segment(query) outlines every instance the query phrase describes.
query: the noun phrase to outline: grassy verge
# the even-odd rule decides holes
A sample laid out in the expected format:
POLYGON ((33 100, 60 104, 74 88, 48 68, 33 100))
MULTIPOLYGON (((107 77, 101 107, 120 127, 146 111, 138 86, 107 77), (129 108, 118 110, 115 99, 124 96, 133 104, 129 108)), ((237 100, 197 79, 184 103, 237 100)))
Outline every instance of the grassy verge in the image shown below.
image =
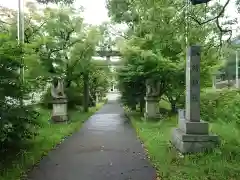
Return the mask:
POLYGON ((44 109, 39 109, 41 116, 40 118, 41 126, 38 131, 39 134, 30 142, 30 146, 27 150, 23 150, 14 158, 15 160, 11 162, 11 166, 2 171, 0 175, 0 180, 19 180, 21 176, 24 176, 26 171, 32 166, 37 163, 38 163, 42 156, 47 155, 49 151, 53 149, 58 144, 63 141, 65 137, 70 135, 75 132, 80 128, 84 121, 85 121, 101 107, 103 104, 102 102, 95 107, 90 109, 88 113, 85 113, 79 110, 69 111, 70 123, 65 124, 67 123, 52 124, 48 122, 50 115, 51 111, 44 109))
POLYGON ((155 122, 151 121, 142 121, 140 115, 135 114, 133 115, 129 115, 132 122, 140 138, 144 143, 151 161, 156 168, 161 179, 166 180, 238 180, 240 176, 240 170, 239 166, 240 158, 240 128, 234 122, 230 123, 226 123, 219 121, 210 124, 211 131, 212 131, 220 136, 222 141, 221 147, 217 148, 212 152, 207 154, 202 153, 184 156, 175 151, 175 149, 170 145, 171 133, 171 129, 177 126, 177 117, 173 116, 164 118, 164 121, 155 122))

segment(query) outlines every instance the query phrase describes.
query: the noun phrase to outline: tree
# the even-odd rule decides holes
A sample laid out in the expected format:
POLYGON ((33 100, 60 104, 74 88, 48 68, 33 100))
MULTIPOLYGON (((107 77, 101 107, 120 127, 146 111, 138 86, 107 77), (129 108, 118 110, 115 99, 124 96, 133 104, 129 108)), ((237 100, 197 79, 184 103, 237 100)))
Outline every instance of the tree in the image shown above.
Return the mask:
POLYGON ((17 148, 25 139, 31 138, 34 133, 35 133, 32 128, 38 124, 36 118, 37 113, 33 109, 32 107, 24 106, 21 105, 20 102, 21 97, 29 98, 30 89, 28 88, 27 84, 21 84, 20 77, 18 71, 21 65, 19 59, 21 55, 21 50, 17 43, 11 40, 12 39, 8 35, 0 34, 0 86, 1 84, 0 93, 0 117, 1 121, 0 128, 0 141, 2 145, 0 151, 2 153, 6 153, 9 147, 13 147, 17 148))
MULTIPOLYGON (((37 4, 32 2, 27 4, 27 10, 25 14, 25 40, 24 45, 20 48, 17 43, 17 37, 16 18, 17 12, 6 8, 0 7, 0 29, 2 33, 0 35, 0 82, 1 86, 0 91, 0 117, 1 121, 0 142, 2 146, 0 151, 9 151, 11 147, 22 144, 34 136, 38 124, 37 117, 38 113, 34 110, 35 106, 30 103, 32 93, 42 92, 49 87, 49 80, 52 80, 54 76, 63 77, 66 85, 66 89, 68 96, 72 102, 81 104, 84 74, 87 74, 89 78, 84 82, 94 90, 93 95, 96 89, 103 87, 102 93, 105 93, 107 81, 107 71, 99 68, 95 68, 92 62, 92 57, 95 53, 96 46, 102 37, 99 27, 93 27, 83 23, 83 19, 81 15, 81 9, 76 9, 71 6, 67 6, 59 5, 58 8, 45 8, 41 9, 37 4), (24 59, 25 79, 24 83, 21 83, 18 70, 22 65, 19 60, 21 55, 24 59), (18 103, 21 97, 25 98, 24 104, 18 103)), ((49 90, 47 95, 51 97, 49 90)), ((89 90, 84 92, 88 94, 89 90)))
MULTIPOLYGON (((207 87, 211 81, 211 72, 220 62, 219 54, 224 42, 222 39, 223 33, 219 32, 219 25, 211 21, 208 22, 208 26, 196 25, 196 21, 192 19, 186 20, 185 5, 184 1, 176 1, 172 2, 166 1, 153 1, 143 2, 135 0, 131 1, 127 1, 123 0, 120 2, 116 0, 108 0, 108 5, 109 13, 114 21, 118 23, 126 23, 129 28, 126 34, 128 38, 122 41, 126 42, 121 44, 121 50, 123 57, 127 62, 124 70, 119 77, 121 82, 128 82, 128 84, 137 84, 136 79, 140 78, 139 80, 142 84, 148 78, 158 79, 161 85, 159 96, 166 95, 172 104, 172 109, 175 110, 176 102, 184 93, 184 74, 186 47, 186 43, 185 39, 188 35, 188 44, 202 44, 201 75, 201 87, 207 87), (186 31, 187 23, 190 28, 186 31)), ((213 18, 216 14, 220 13, 222 6, 215 4, 212 9, 203 7, 202 5, 190 8, 189 16, 198 19, 205 19, 209 13, 209 18, 213 18)), ((127 87, 122 85, 122 92, 128 92, 127 87)), ((226 26, 233 22, 224 21, 226 26)), ((146 92, 143 89, 142 93, 146 92)))
POLYGON ((97 28, 95 27, 90 27, 88 32, 86 35, 86 39, 81 43, 76 44, 76 45, 73 49, 72 54, 72 58, 74 62, 75 62, 73 67, 76 67, 76 63, 79 62, 80 62, 78 67, 79 67, 78 71, 81 72, 82 77, 83 75, 84 91, 84 111, 86 112, 88 111, 89 101, 89 78, 91 70, 91 64, 92 56, 94 56, 96 48, 96 47, 98 44, 101 37, 101 35, 97 28))

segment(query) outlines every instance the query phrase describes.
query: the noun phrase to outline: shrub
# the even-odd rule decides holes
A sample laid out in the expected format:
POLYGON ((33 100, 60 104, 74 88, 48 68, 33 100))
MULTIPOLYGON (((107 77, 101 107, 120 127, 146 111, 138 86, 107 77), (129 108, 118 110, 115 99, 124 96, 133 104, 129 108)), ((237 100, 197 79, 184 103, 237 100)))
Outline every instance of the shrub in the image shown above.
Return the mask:
POLYGON ((213 121, 220 120, 220 119, 225 122, 235 122, 239 124, 240 124, 240 90, 232 89, 223 89, 221 90, 216 90, 212 91, 204 92, 201 93, 201 116, 204 120, 209 121, 213 121))
POLYGON ((37 111, 34 111, 32 107, 30 106, 15 106, 12 104, 2 104, 0 108, 1 109, 0 114, 1 123, 0 124, 0 142, 2 146, 1 147, 1 153, 5 153, 7 151, 16 149, 20 147, 25 140, 30 139, 31 139, 33 135, 36 135, 35 128, 39 124, 37 120, 38 115, 39 115, 37 111))
POLYGON ((74 107, 83 105, 83 98, 82 89, 75 87, 71 87, 66 90, 66 94, 68 98, 68 107, 70 108, 74 108, 74 107))
POLYGON ((0 152, 3 152, 11 150, 26 141, 26 139, 31 138, 34 133, 34 127, 37 123, 36 118, 37 113, 33 109, 33 107, 21 105, 20 103, 20 99, 26 98, 30 92, 27 81, 23 84, 21 83, 18 71, 21 66, 19 59, 21 55, 21 49, 17 45, 15 41, 11 41, 8 37, 0 34, 1 38, 0 39, 0 95, 0 143, 1 145, 0 152))

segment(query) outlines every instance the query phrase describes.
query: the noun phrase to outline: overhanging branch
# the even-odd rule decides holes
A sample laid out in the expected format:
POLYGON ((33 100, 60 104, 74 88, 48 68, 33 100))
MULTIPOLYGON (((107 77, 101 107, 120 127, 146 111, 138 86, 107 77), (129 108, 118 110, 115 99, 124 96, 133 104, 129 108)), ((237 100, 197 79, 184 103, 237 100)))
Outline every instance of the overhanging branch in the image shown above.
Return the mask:
POLYGON ((230 42, 232 35, 232 30, 230 29, 223 29, 220 24, 219 19, 224 13, 226 9, 226 8, 230 2, 230 0, 227 0, 223 6, 221 10, 218 14, 218 15, 214 17, 209 19, 202 22, 195 17, 190 15, 190 18, 194 20, 198 25, 203 25, 213 21, 215 21, 216 25, 220 32, 220 48, 222 45, 222 36, 227 33, 229 33, 230 34, 228 40, 227 38, 227 42, 230 42))
POLYGON ((192 18, 197 24, 202 25, 203 25, 210 22, 220 18, 224 13, 226 8, 228 5, 230 1, 231 0, 227 0, 224 5, 222 9, 221 10, 218 15, 203 22, 202 22, 195 17, 194 16, 190 16, 190 18, 192 18))

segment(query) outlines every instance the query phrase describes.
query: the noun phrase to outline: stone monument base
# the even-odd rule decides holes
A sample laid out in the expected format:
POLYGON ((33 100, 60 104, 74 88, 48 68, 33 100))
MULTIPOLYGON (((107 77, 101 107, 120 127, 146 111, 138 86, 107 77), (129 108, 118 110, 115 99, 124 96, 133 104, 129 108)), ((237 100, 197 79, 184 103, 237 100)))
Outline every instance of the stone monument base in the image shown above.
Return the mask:
POLYGON ((185 119, 185 111, 183 110, 179 110, 178 127, 178 128, 173 129, 172 134, 172 139, 171 141, 174 146, 182 153, 192 153, 203 152, 207 150, 209 150, 217 146, 220 142, 220 141, 217 135, 209 134, 209 128, 208 123, 203 121, 197 122, 189 121, 185 119))
POLYGON ((219 144, 219 140, 218 136, 209 134, 204 135, 188 134, 184 133, 181 129, 177 128, 174 128, 172 134, 172 138, 171 142, 175 147, 178 150, 182 153, 192 153, 203 152, 212 149, 218 145, 219 144))
POLYGON ((160 119, 161 118, 161 114, 159 113, 154 115, 154 116, 150 114, 147 114, 145 111, 144 116, 144 118, 147 119, 160 119))
POLYGON ((67 99, 65 98, 58 98, 60 99, 55 99, 52 101, 53 105, 52 115, 51 120, 54 122, 64 122, 68 121, 67 104, 67 99))
POLYGON ((160 119, 161 116, 159 110, 159 101, 158 97, 152 96, 146 96, 145 99, 146 102, 145 111, 144 115, 145 119, 153 118, 154 119, 160 119))

